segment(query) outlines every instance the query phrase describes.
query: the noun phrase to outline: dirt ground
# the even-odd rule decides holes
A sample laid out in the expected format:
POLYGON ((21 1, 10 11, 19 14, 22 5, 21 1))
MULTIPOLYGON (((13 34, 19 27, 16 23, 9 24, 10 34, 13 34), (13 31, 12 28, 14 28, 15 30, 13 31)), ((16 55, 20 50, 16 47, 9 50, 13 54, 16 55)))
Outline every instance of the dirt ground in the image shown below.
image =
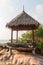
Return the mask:
POLYGON ((12 50, 12 55, 9 50, 8 52, 5 50, 2 51, 3 53, 2 57, 0 54, 0 65, 9 65, 7 64, 11 65, 9 64, 20 65, 43 65, 43 57, 36 55, 32 55, 34 54, 27 52, 29 53, 25 52, 19 52, 16 50, 12 50))

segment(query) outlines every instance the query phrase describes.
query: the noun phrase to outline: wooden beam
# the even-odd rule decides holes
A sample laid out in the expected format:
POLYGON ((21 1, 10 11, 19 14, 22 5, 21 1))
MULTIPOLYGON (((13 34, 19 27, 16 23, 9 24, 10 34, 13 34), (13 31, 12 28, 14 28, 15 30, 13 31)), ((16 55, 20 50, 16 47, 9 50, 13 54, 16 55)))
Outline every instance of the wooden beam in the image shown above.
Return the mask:
POLYGON ((32 30, 32 43, 34 43, 34 30, 32 30))
POLYGON ((13 30, 11 28, 11 43, 13 43, 13 30))

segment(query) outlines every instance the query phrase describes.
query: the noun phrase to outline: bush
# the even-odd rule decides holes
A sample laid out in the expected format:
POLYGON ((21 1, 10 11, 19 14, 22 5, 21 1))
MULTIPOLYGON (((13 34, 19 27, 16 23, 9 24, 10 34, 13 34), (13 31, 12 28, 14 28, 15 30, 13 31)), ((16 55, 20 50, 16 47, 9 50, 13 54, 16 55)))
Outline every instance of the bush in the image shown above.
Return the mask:
POLYGON ((41 50, 43 49, 43 45, 41 44, 37 44, 37 48, 41 50))
POLYGON ((43 55, 43 44, 37 44, 36 49, 36 53, 41 54, 39 55, 43 55))

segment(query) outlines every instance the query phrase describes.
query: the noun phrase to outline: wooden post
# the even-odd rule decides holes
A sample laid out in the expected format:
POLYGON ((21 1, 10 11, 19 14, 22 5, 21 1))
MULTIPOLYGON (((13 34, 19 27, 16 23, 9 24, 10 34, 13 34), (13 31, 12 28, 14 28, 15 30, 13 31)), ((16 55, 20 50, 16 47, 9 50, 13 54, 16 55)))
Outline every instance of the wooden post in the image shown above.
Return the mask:
POLYGON ((16 32, 16 42, 18 42, 18 29, 16 32))
POLYGON ((11 43, 13 43, 13 29, 11 29, 11 43))
POLYGON ((34 43, 34 30, 32 30, 32 43, 34 43))

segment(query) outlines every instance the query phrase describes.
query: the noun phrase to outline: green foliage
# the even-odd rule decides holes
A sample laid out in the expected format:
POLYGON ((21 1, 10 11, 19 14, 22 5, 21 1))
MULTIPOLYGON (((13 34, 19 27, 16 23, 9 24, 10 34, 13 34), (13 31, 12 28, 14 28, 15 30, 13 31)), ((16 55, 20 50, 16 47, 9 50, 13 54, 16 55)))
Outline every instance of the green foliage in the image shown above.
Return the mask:
POLYGON ((35 36, 38 42, 39 43, 43 44, 43 27, 41 27, 37 30, 36 30, 35 34, 37 35, 35 36))
POLYGON ((37 44, 37 48, 42 49, 43 49, 43 45, 41 44, 37 44))
POLYGON ((43 27, 40 27, 36 32, 37 37, 39 37, 43 38, 43 27))
POLYGON ((22 35, 20 39, 19 37, 19 41, 23 43, 26 43, 28 39, 29 41, 31 38, 31 34, 32 36, 31 32, 27 32, 23 34, 22 35))

